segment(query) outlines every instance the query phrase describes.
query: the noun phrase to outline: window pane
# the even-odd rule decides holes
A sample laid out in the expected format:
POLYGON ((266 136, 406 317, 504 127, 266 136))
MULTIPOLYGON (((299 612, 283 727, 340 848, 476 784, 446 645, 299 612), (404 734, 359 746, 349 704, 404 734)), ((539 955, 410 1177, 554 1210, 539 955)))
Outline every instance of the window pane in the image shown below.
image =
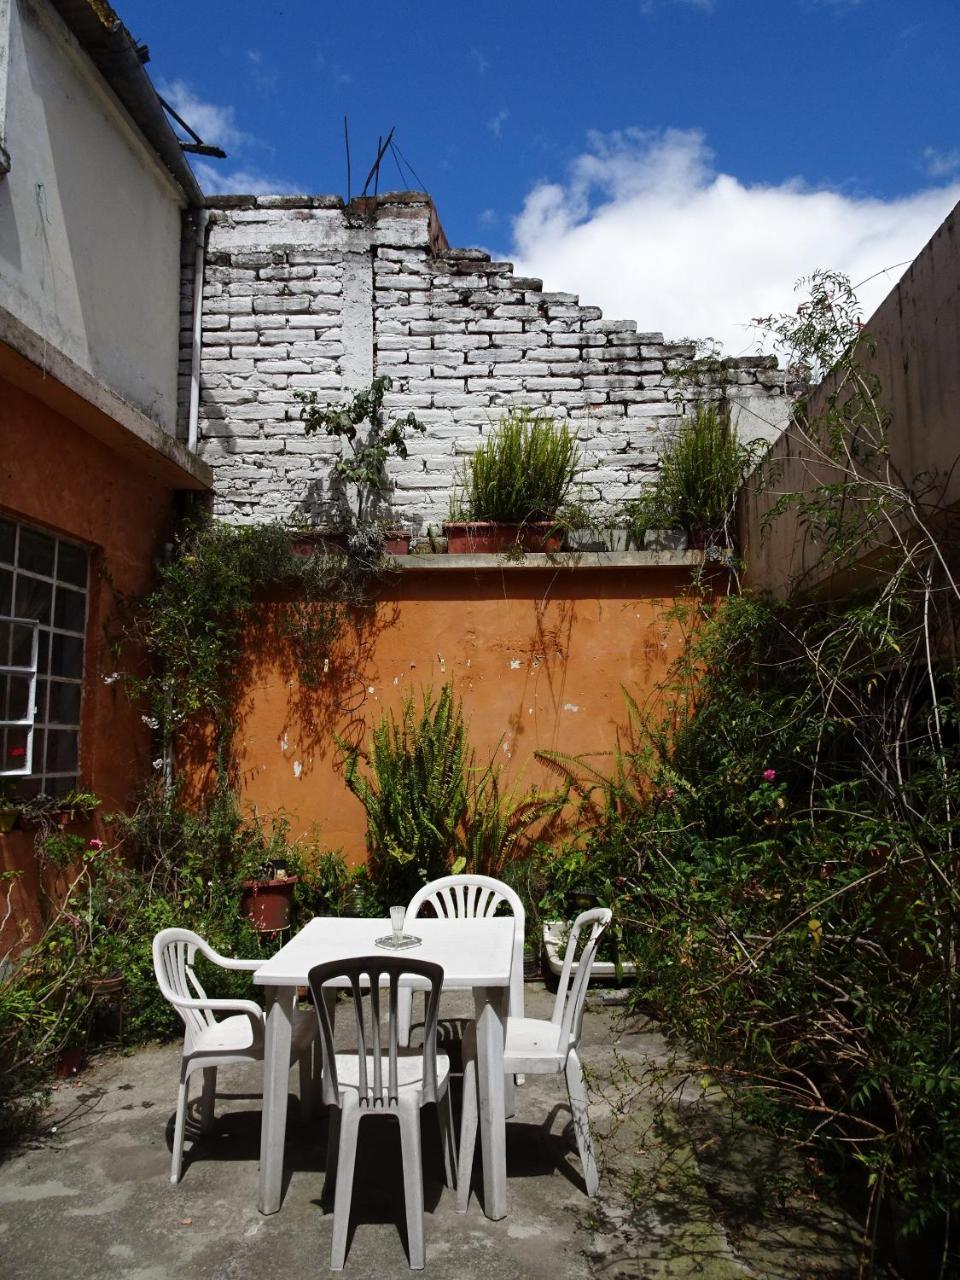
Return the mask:
POLYGON ((52 577, 54 568, 55 539, 49 535, 21 524, 19 544, 19 568, 52 577))
POLYGON ((44 790, 46 794, 53 798, 60 798, 64 796, 76 786, 76 775, 70 777, 49 779, 44 786, 44 790))
POLYGON ((87 584, 88 564, 88 555, 87 551, 72 544, 61 541, 59 545, 59 553, 57 567, 57 576, 60 580, 81 588, 86 588, 87 584))
POLYGON ((36 681, 35 708, 35 719, 40 722, 46 721, 46 705, 48 681, 41 678, 36 681))
POLYGON ((29 718, 29 702, 30 682, 29 678, 11 675, 4 678, 7 686, 4 690, 5 718, 16 720, 29 718))
POLYGON ((33 618, 46 625, 50 624, 51 618, 53 589, 51 584, 18 573, 16 586, 14 616, 25 618, 33 618))
POLYGON ((85 617, 85 604, 86 598, 83 592, 77 591, 58 585, 56 593, 54 620, 56 626, 68 630, 82 633, 84 629, 85 617))
POLYGON ((49 710, 47 718, 50 724, 79 725, 81 694, 81 686, 77 684, 68 684, 52 680, 50 687, 49 710))
POLYGON ((0 623, 0 654, 5 655, 3 660, 10 665, 28 668, 32 667, 33 641, 34 628, 28 625, 15 622, 0 623))
POLYGON ((46 754, 46 771, 51 772, 75 771, 77 766, 77 743, 78 735, 76 730, 60 730, 48 729, 46 736, 47 741, 46 754))
POLYGON ((0 569, 0 615, 8 615, 12 614, 12 603, 13 575, 11 570, 5 569, 0 569))
POLYGON ((83 674, 83 639, 55 634, 52 638, 51 661, 50 668, 51 674, 80 679, 83 674))
POLYGON ((38 643, 37 671, 43 675, 49 671, 50 637, 50 633, 47 629, 41 628, 39 632, 38 643))
POLYGON ((16 526, 10 521, 0 519, 0 561, 12 566, 14 553, 16 533, 16 526))
POLYGON ((8 727, 5 733, 5 745, 3 762, 2 766, 4 770, 11 770, 24 769, 26 762, 28 729, 19 727, 8 727))

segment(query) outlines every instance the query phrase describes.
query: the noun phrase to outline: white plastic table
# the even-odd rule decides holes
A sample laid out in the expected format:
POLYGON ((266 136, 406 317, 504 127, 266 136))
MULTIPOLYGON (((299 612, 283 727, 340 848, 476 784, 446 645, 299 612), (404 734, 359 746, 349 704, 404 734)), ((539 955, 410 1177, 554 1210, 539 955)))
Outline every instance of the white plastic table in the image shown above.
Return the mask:
MULTIPOLYGON (((404 952, 382 951, 386 955, 404 955, 442 965, 445 989, 473 990, 477 1032, 478 1085, 485 1214, 499 1220, 507 1214, 504 1073, 504 1033, 513 950, 514 921, 506 917, 470 919, 417 919, 408 930, 423 938, 422 945, 404 952)), ((264 1215, 278 1211, 281 1202, 292 1023, 298 987, 307 986, 307 974, 314 965, 379 953, 374 940, 390 933, 389 919, 315 918, 252 975, 255 984, 265 987, 266 1005, 263 1104, 258 1208, 264 1215)))

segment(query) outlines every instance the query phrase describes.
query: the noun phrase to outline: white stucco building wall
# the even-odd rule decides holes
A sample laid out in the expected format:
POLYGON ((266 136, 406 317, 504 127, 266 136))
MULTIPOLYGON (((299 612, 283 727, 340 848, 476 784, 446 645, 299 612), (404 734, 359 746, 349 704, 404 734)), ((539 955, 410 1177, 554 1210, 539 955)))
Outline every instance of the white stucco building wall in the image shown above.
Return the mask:
POLYGON ((11 170, 0 178, 0 307, 166 431, 174 432, 176 421, 180 244, 183 194, 140 135, 87 55, 47 0, 11 0, 5 139, 11 170))

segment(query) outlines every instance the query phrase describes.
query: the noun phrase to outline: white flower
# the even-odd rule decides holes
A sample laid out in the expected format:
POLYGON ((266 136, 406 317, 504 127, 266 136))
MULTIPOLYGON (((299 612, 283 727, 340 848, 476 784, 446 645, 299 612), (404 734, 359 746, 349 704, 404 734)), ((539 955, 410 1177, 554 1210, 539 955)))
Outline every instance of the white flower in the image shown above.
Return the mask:
POLYGON ((152 761, 152 765, 153 769, 158 771, 162 769, 164 762, 161 756, 152 761))
POLYGON ((159 721, 157 718, 147 715, 142 715, 141 719, 143 723, 153 730, 159 729, 159 721))
POLYGON ((102 678, 103 683, 108 686, 113 684, 120 678, 120 674, 117 672, 113 672, 108 675, 104 675, 102 678))

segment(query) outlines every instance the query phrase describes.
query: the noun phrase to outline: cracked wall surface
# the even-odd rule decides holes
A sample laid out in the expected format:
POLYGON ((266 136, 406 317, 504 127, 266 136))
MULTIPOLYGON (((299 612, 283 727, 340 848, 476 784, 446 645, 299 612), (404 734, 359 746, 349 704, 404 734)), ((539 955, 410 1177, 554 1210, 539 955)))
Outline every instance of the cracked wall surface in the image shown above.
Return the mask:
MULTIPOLYGON (((390 461, 390 500, 395 517, 417 530, 444 520, 458 467, 505 411, 525 404, 571 422, 583 449, 582 497, 613 509, 656 475, 662 444, 695 394, 718 396, 717 387, 680 391, 678 376, 696 357, 693 343, 665 341, 662 333, 639 331, 634 321, 610 319, 572 294, 546 291, 539 280, 517 277, 510 262, 494 261, 481 250, 448 248, 430 199, 418 193, 398 193, 345 205, 337 197, 221 197, 211 201, 204 280, 199 452, 215 473, 215 510, 219 516, 238 523, 304 517, 321 522, 331 514, 330 467, 340 445, 330 437, 305 436, 294 392, 312 390, 331 404, 386 374, 393 380, 388 412, 416 411, 428 432, 411 440, 408 459, 390 461)), ((742 437, 773 439, 785 425, 789 406, 782 375, 767 357, 727 360, 722 377, 733 418, 742 437)), ((193 291, 192 260, 185 264, 182 294, 181 405, 187 404, 193 291)))

